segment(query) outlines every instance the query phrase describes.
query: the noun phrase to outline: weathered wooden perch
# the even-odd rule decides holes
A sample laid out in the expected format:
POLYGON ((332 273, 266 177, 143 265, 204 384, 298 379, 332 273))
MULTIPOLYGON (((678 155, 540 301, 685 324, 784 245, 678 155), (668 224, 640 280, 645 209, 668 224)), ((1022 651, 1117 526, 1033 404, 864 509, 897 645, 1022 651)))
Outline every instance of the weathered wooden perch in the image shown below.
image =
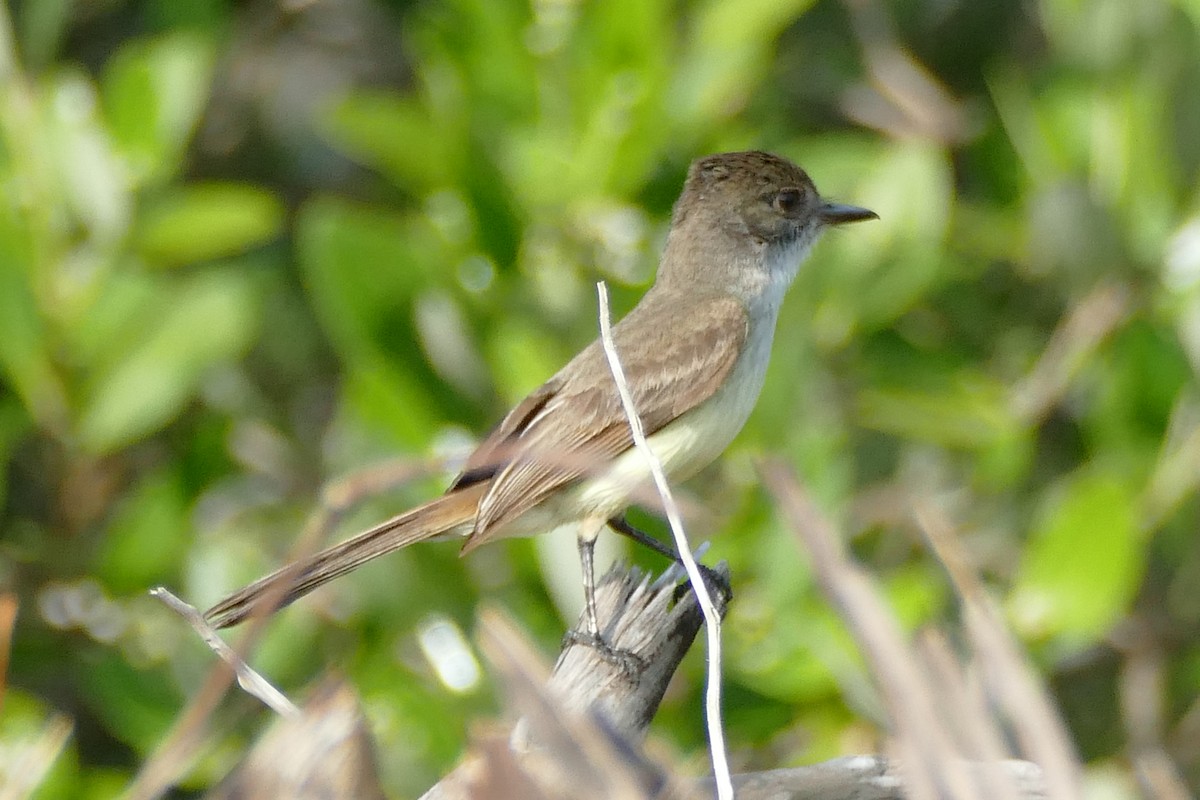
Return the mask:
MULTIPOLYGON (((478 725, 463 761, 423 796, 422 800, 655 800, 714 797, 711 779, 682 778, 676 766, 647 756, 640 743, 671 677, 703 623, 693 593, 681 590, 678 567, 654 581, 634 569, 617 567, 604 576, 598 588, 600 618, 611 643, 636 655, 642 666, 630 672, 585 645, 566 644, 551 675, 521 630, 496 610, 480 614, 479 641, 496 679, 510 724, 478 725)), ((207 796, 211 800, 253 800, 282 797, 304 800, 360 797, 383 798, 367 729, 348 689, 325 686, 297 715, 279 720, 229 779, 207 796)), ((738 800, 903 800, 909 796, 903 764, 880 755, 846 757, 815 765, 733 776, 738 800)), ((975 787, 1006 787, 998 796, 1029 800, 1046 797, 1041 771, 1031 762, 1010 760, 991 763, 959 763, 975 787)), ((723 614, 730 592, 718 588, 715 593, 723 614)), ((716 572, 728 581, 728 571, 722 564, 716 572)), ((982 788, 970 798, 992 795, 982 788)))
MULTIPOLYGON (((738 800, 907 800, 904 768, 900 762, 878 755, 859 755, 834 759, 814 765, 735 775, 734 782, 738 800)), ((1015 789, 1020 800, 1041 800, 1046 797, 1041 770, 1029 761, 1008 760, 995 763, 964 763, 964 768, 978 787, 995 786, 1000 782, 1015 789)), ((713 797, 712 780, 697 781, 701 797, 713 797)))
MULTIPOLYGON (((600 710, 617 729, 637 739, 642 735, 655 714, 671 678, 703 625, 703 617, 694 593, 690 591, 681 567, 676 564, 655 581, 635 568, 616 565, 603 577, 597 600, 603 636, 619 650, 632 654, 640 665, 632 672, 602 657, 594 648, 567 641, 559 656, 550 679, 551 690, 562 696, 571 711, 600 710)), ((721 563, 713 572, 719 583, 708 588, 722 617, 732 596, 727 565, 721 563)))
MULTIPOLYGON (((509 743, 502 747, 494 736, 481 740, 462 764, 426 793, 423 800, 456 800, 480 797, 525 797, 538 795, 480 793, 480 786, 491 785, 498 774, 517 770, 538 783, 545 797, 655 797, 667 782, 667 772, 644 757, 637 745, 654 715, 671 678, 704 622, 694 594, 687 590, 676 603, 682 570, 674 566, 654 582, 636 569, 616 565, 601 580, 597 588, 598 614, 606 641, 633 656, 638 666, 631 670, 602 656, 595 648, 567 641, 550 676, 518 630, 494 612, 481 616, 480 642, 497 676, 510 715, 521 718, 509 743)), ((715 571, 725 585, 709 587, 722 615, 730 598, 727 567, 722 563, 715 571)))

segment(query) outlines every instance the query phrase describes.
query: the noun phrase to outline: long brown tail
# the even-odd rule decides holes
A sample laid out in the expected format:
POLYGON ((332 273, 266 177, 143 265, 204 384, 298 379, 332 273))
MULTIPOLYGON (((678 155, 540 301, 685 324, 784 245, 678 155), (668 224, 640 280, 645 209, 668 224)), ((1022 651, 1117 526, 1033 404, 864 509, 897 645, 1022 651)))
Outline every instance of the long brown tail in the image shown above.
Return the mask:
POLYGON ((271 603, 270 611, 281 608, 335 578, 350 572, 369 561, 414 543, 436 537, 474 519, 479 501, 488 485, 484 482, 454 491, 388 520, 366 531, 303 560, 282 568, 223 599, 205 613, 207 620, 216 628, 230 627, 243 621, 258 610, 259 603, 266 597, 271 603))

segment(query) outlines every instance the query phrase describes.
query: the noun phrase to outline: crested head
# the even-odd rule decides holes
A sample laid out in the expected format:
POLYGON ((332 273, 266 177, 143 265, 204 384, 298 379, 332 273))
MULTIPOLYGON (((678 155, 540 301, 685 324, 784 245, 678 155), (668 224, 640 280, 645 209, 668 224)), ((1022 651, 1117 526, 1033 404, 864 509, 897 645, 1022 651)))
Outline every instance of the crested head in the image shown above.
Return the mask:
POLYGON ((683 190, 674 208, 671 229, 659 279, 698 281, 727 287, 746 297, 779 286, 770 294, 780 296, 793 277, 803 257, 826 227, 877 217, 872 211, 824 201, 806 171, 788 160, 759 150, 711 155, 692 162, 683 190))
POLYGON ((764 243, 797 238, 813 238, 827 225, 875 217, 874 213, 861 209, 860 215, 846 214, 848 208, 823 201, 811 179, 803 169, 786 159, 762 151, 748 151, 711 155, 692 162, 683 191, 674 208, 673 225, 686 224, 690 219, 709 225, 715 225, 764 243))

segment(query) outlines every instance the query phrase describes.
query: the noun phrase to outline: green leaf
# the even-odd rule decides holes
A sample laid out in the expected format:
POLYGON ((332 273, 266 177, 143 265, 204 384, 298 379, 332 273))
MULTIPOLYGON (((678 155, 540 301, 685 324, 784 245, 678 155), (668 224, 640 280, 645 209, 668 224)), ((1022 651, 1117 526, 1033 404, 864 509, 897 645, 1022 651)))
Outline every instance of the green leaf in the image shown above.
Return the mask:
POLYGON ((94 382, 78 425, 78 433, 83 446, 95 453, 105 453, 150 434, 172 420, 192 397, 207 372, 221 362, 237 357, 249 344, 257 320, 256 299, 247 276, 229 270, 220 270, 198 275, 181 282, 160 300, 159 316, 148 320, 143 336, 121 361, 94 382))
POLYGON ((464 132, 433 119, 427 110, 414 100, 380 92, 361 91, 348 96, 327 115, 323 126, 331 140, 347 155, 382 172, 410 192, 424 192, 450 182, 464 137, 464 132))
POLYGON ((102 98, 110 132, 130 168, 135 184, 167 177, 179 172, 183 154, 207 102, 213 63, 212 45, 193 34, 178 33, 148 41, 135 41, 124 46, 108 64, 102 81, 102 98))
POLYGON ((408 448, 421 448, 427 446, 444 418, 443 409, 439 407, 428 386, 411 373, 394 367, 377 357, 365 357, 356 360, 355 368, 348 370, 342 394, 346 411, 353 413, 357 421, 373 432, 386 431, 396 443, 408 448))
MULTIPOLYGON (((834 231, 820 243, 816 268, 826 286, 816 320, 818 336, 835 345, 859 329, 880 329, 918 305, 943 275, 952 274, 953 264, 944 256, 943 245, 954 197, 953 174, 949 160, 944 151, 924 143, 902 142, 879 151, 863 169, 859 183, 844 200, 875 210, 881 218, 846 231, 834 231)), ((861 162, 843 157, 843 164, 861 162)))
POLYGON ((0 228, 0 367, 30 415, 44 427, 55 428, 61 425, 67 416, 64 389, 50 357, 46 326, 40 314, 32 288, 18 261, 12 258, 15 249, 9 239, 15 232, 0 228))
POLYGON ((170 304, 174 276, 159 272, 151 272, 120 263, 98 284, 69 324, 63 327, 60 334, 68 362, 94 375, 110 370, 144 339, 147 325, 157 316, 156 310, 170 304))
POLYGON ((247 184, 227 183, 192 184, 169 193, 145 209, 137 233, 138 249, 147 260, 169 265, 178 265, 230 256, 277 238, 283 226, 285 214, 282 202, 268 190, 247 184))
POLYGON ((144 591, 146 586, 165 581, 182 563, 191 528, 188 518, 188 503, 177 475, 167 472, 144 477, 131 494, 125 497, 108 527, 97 571, 109 589, 116 592, 144 591))
MULTIPOLYGON (((54 75, 42 98, 44 127, 28 135, 40 138, 37 145, 31 149, 26 158, 46 158, 55 173, 58 199, 75 217, 70 224, 82 224, 91 242, 104 252, 124 240, 128 233, 134 208, 128 180, 127 166, 116 151, 99 112, 95 87, 89 76, 81 70, 67 69, 54 75)), ((62 247, 73 242, 63 235, 55 236, 51 228, 36 231, 43 236, 38 245, 62 247)), ((32 165, 23 165, 33 181, 45 180, 32 165)))
POLYGON ((938 390, 925 390, 907 386, 867 389, 860 394, 858 403, 859 423, 865 427, 908 439, 933 443, 946 447, 974 449, 988 447, 1000 440, 1010 440, 1018 424, 1009 409, 1008 394, 1005 387, 986 376, 961 374, 938 390))
POLYGON ((184 698, 163 670, 156 671, 136 668, 117 652, 111 650, 85 668, 79 663, 79 688, 94 713, 109 733, 144 754, 148 754, 160 740, 164 730, 168 730, 184 698))
MULTIPOLYGON (((343 356, 352 363, 375 354, 387 344, 396 345, 396 331, 406 326, 411 316, 411 304, 418 291, 433 282, 453 280, 445 262, 448 255, 440 251, 429 228, 395 213, 330 198, 317 198, 304 205, 297 222, 297 252, 309 294, 323 326, 343 356)), ((415 333, 408 329, 402 334, 415 342, 415 333)))
POLYGON ((1035 528, 1007 604, 1018 627, 1029 635, 1044 638, 1061 637, 1068 646, 1085 646, 1099 640, 1126 611, 1134 595, 1144 566, 1136 520, 1135 500, 1129 486, 1117 476, 1098 471, 1085 471, 1071 476, 1049 502, 1035 528))
POLYGON ((711 124, 713 119, 727 118, 748 94, 747 89, 762 78, 769 65, 774 41, 785 28, 813 5, 813 0, 709 0, 697 10, 690 43, 676 72, 676 86, 666 94, 673 111, 688 124, 711 124))

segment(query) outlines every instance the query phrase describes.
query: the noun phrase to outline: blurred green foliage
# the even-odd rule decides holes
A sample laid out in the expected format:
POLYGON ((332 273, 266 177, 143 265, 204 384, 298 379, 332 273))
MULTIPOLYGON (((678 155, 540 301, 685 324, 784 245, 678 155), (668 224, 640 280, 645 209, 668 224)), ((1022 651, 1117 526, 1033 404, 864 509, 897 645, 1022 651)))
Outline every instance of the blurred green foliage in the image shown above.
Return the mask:
MULTIPOLYGON (((836 755, 863 738, 875 700, 864 666, 754 475, 753 457, 768 452, 787 458, 839 520, 910 628, 954 618, 954 601, 911 521, 913 501, 932 499, 944 506, 1060 701, 1096 784, 1131 797, 1130 759, 1146 743, 1164 746, 1193 792, 1200 790, 1200 537, 1196 536, 1200 469, 1200 5, 1193 0, 839 3, 828 0, 615 0, 580 2, 317 0, 311 3, 133 0, 83 4, 26 0, 0 13, 0 581, 19 603, 0 739, 19 746, 65 713, 76 726, 37 797, 110 797, 159 743, 212 661, 188 630, 144 594, 160 582, 202 605, 279 564, 329 481, 391 456, 420 460, 461 448, 596 334, 594 280, 608 280, 623 311, 650 282, 670 207, 690 159, 709 152, 759 146, 799 160, 827 195, 875 208, 882 220, 828 236, 785 305, 763 401, 726 460, 699 480, 706 513, 692 532, 732 565, 737 595, 727 632, 729 742, 744 769, 781 766, 836 755), (1127 677, 1149 654, 1158 694, 1136 695, 1127 677)), ((555 580, 575 579, 574 552, 542 537, 458 558, 453 544, 423 546, 374 564, 277 618, 255 662, 291 692, 331 667, 347 673, 361 692, 397 796, 419 793, 457 758, 469 722, 495 710, 485 687, 457 694, 442 683, 419 642, 434 622, 469 634, 479 602, 502 604, 552 652, 569 614, 550 599, 555 580)), ((685 670, 655 725, 681 751, 702 753, 700 658, 685 670)), ((217 780, 264 714, 238 697, 214 721, 222 736, 185 782, 193 790, 217 780)), ((438 490, 434 479, 368 499, 343 526, 346 533, 438 490)))

